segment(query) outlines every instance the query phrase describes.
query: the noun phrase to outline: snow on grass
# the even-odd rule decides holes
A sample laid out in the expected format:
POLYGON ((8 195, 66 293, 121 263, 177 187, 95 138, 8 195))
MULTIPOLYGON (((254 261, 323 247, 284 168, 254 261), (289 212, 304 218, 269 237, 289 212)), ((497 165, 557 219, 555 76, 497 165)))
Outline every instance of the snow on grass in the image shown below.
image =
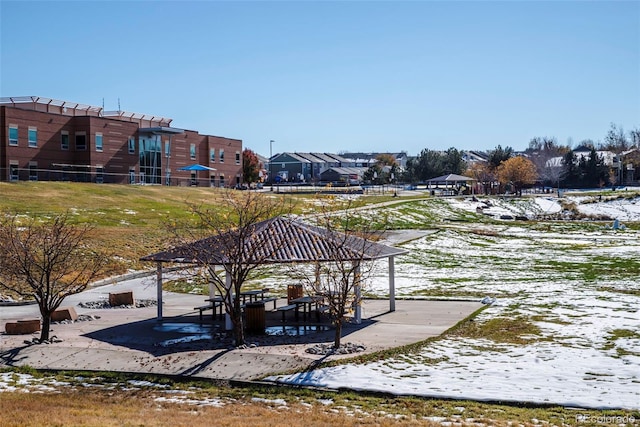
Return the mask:
POLYGON ((578 211, 586 215, 597 216, 606 216, 612 219, 617 219, 621 221, 638 221, 640 217, 640 197, 637 197, 630 200, 622 198, 600 202, 586 203, 582 203, 578 205, 578 211))
POLYGON ((204 397, 198 398, 190 398, 183 395, 173 395, 169 397, 160 396, 162 397, 156 397, 153 401, 160 403, 173 403, 190 405, 197 406, 224 407, 226 403, 223 399, 215 398, 208 398, 204 397))
MULTIPOLYGON (((640 233, 632 230, 619 231, 582 224, 551 225, 547 228, 525 223, 504 222, 489 224, 438 224, 440 231, 402 245, 410 253, 396 259, 396 294, 400 297, 472 297, 493 296, 498 302, 481 313, 474 321, 480 325, 497 318, 523 319, 536 327, 539 333, 522 344, 503 343, 487 337, 479 338, 448 336, 427 345, 419 352, 362 364, 354 363, 297 374, 270 377, 273 381, 336 388, 348 387, 355 389, 448 398, 534 402, 598 408, 640 409, 640 247, 640 233)), ((370 295, 388 296, 387 266, 385 261, 375 264, 366 292, 370 295)), ((512 214, 533 215, 535 211, 556 212, 553 200, 540 198, 521 204, 513 204, 504 209, 512 214)), ((628 200, 615 211, 627 213, 627 220, 640 220, 640 211, 635 211, 635 202, 628 200)), ((470 212, 475 211, 473 201, 450 201, 450 206, 470 212)), ((414 207, 411 211, 412 218, 433 218, 433 210, 422 214, 414 207)), ((591 213, 603 212, 608 201, 592 203, 591 213)), ((457 215, 439 203, 434 210, 449 217, 457 215)))

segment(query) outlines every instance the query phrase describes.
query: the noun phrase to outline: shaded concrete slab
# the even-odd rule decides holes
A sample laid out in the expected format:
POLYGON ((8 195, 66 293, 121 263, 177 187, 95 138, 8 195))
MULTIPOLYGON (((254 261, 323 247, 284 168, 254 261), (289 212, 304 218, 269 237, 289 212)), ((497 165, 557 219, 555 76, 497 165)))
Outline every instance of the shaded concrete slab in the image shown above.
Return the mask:
MULTIPOLYGON (((155 307, 125 309, 77 310, 81 313, 96 315, 98 320, 52 325, 51 335, 63 341, 46 345, 25 345, 24 341, 39 335, 19 336, 0 335, 0 366, 30 366, 40 369, 53 369, 155 373, 225 380, 250 380, 285 371, 306 369, 323 356, 309 354, 305 350, 318 343, 331 343, 335 335, 332 329, 295 336, 247 336, 250 348, 234 349, 227 339, 221 339, 222 331, 209 314, 204 323, 199 323, 193 308, 202 303, 202 296, 169 294, 165 298, 164 312, 169 317, 157 322, 155 307)), ((482 307, 479 302, 455 301, 400 300, 396 302, 397 311, 388 313, 388 300, 365 300, 363 304, 364 319, 361 325, 347 324, 344 328, 342 341, 362 344, 371 352, 415 343, 440 334, 482 307)), ((24 308, 17 308, 14 314, 2 307, 2 318, 6 319, 30 315, 24 308)), ((273 313, 270 322, 279 322, 279 313, 273 313)), ((100 295, 106 294, 107 289, 102 289, 100 295)), ((287 304, 283 299, 278 305, 287 304)), ((96 291, 89 298, 95 298, 96 291)), ((328 356, 334 358, 349 356, 328 356)))

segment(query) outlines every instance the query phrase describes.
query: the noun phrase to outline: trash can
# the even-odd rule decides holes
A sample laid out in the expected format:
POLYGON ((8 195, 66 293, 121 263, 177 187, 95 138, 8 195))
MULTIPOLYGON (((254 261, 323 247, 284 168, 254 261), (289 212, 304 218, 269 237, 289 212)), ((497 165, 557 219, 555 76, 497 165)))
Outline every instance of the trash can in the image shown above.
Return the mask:
POLYGON ((247 333, 259 335, 265 334, 265 330, 266 326, 265 321, 265 306, 263 302, 254 302, 246 304, 246 329, 247 333))
POLYGON ((287 292, 288 305, 289 304, 290 304, 292 300, 303 297, 303 286, 300 284, 296 284, 294 285, 288 285, 287 292))

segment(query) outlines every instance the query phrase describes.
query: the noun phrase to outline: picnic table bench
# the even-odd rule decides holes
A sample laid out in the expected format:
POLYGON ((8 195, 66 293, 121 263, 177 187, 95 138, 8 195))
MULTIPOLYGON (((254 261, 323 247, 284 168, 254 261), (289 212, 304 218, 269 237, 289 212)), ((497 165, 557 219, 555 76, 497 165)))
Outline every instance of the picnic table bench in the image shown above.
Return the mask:
POLYGON ((316 309, 316 316, 318 320, 321 312, 328 310, 329 306, 321 305, 322 298, 318 296, 305 296, 291 300, 289 305, 283 306, 276 309, 282 313, 282 320, 284 323, 286 312, 294 309, 296 321, 299 321, 299 310, 301 306, 303 309, 303 318, 305 322, 307 319, 307 313, 311 314, 312 306, 315 305, 316 309))
POLYGON ((198 310, 199 312, 199 319, 202 323, 203 317, 203 312, 209 310, 213 310, 213 315, 215 318, 215 309, 219 307, 219 313, 221 317, 222 315, 222 301, 217 299, 208 299, 208 304, 202 306, 196 307, 194 307, 194 310, 198 310))
MULTIPOLYGON (((287 311, 296 310, 298 306, 297 304, 289 304, 289 305, 278 307, 276 310, 280 312, 282 312, 282 322, 285 322, 285 316, 287 311)), ((297 316, 297 310, 296 312, 296 318, 297 316)))
POLYGON ((242 299, 243 307, 247 302, 247 298, 249 303, 256 302, 262 302, 266 304, 268 302, 274 302, 274 311, 276 308, 276 304, 278 297, 266 295, 271 290, 268 288, 263 289, 246 291, 241 292, 240 295, 242 299))
POLYGON ((261 300, 258 301, 266 304, 268 302, 273 302, 274 311, 275 309, 276 311, 276 306, 278 298, 279 297, 272 296, 274 297, 266 297, 261 300))

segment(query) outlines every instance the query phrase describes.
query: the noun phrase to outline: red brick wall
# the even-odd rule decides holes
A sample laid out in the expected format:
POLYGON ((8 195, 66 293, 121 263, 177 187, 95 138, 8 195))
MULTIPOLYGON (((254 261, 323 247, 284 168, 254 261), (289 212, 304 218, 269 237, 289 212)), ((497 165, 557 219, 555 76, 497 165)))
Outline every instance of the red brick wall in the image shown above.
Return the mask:
MULTIPOLYGON (((92 116, 70 116, 18 108, 2 106, 0 110, 2 114, 0 136, 0 181, 7 181, 9 177, 9 164, 16 161, 20 169, 20 181, 29 179, 29 162, 37 162, 39 180, 62 180, 63 176, 61 164, 76 165, 75 171, 87 173, 67 173, 65 179, 95 182, 97 166, 104 168, 104 183, 128 183, 129 168, 135 168, 137 181, 139 177, 139 144, 138 123, 92 116), (18 147, 8 145, 9 125, 18 125, 18 147), (36 148, 28 147, 28 130, 30 126, 37 128, 38 143, 36 148), (75 135, 79 132, 86 132, 86 150, 76 150, 75 135), (69 132, 69 150, 61 150, 61 131, 69 132), (102 134, 103 152, 96 151, 95 139, 97 134, 102 134), (131 137, 135 138, 135 154, 129 154, 128 142, 131 137), (92 167, 81 168, 88 165, 92 167)), ((242 152, 242 140, 204 135, 188 130, 184 134, 162 135, 162 184, 168 168, 171 174, 171 185, 186 185, 190 184, 191 172, 178 170, 179 168, 196 163, 215 168, 215 171, 198 172, 199 185, 209 185, 211 174, 215 175, 215 183, 219 183, 219 175, 224 175, 225 186, 235 186, 236 177, 241 175, 241 164, 236 164, 236 152, 242 152), (171 151, 169 159, 165 155, 165 141, 171 140, 171 151), (196 144, 196 159, 190 159, 190 144, 196 144), (215 149, 216 159, 211 163, 209 152, 211 148, 215 149), (224 163, 220 163, 219 150, 224 149, 225 156, 224 163)))

